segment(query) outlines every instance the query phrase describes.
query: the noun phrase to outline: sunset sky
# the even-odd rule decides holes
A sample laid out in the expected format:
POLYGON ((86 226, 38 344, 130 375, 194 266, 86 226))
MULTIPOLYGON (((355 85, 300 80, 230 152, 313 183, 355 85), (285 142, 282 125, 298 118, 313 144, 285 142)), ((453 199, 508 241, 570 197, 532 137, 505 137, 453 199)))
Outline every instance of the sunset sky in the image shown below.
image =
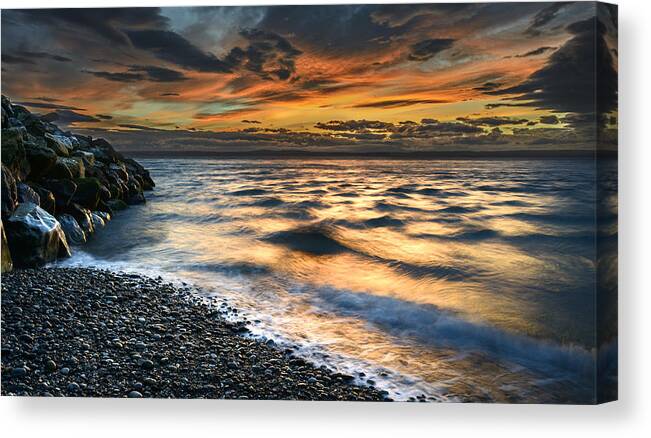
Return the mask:
POLYGON ((260 149, 303 149, 325 151, 379 151, 581 149, 593 147, 597 131, 607 148, 616 142, 617 106, 617 55, 616 12, 588 3, 508 3, 317 6, 21 10, 2 10, 2 94, 72 131, 110 139, 118 148, 136 150, 150 149, 241 151, 260 149), (599 80, 595 80, 594 63, 599 64, 599 80))

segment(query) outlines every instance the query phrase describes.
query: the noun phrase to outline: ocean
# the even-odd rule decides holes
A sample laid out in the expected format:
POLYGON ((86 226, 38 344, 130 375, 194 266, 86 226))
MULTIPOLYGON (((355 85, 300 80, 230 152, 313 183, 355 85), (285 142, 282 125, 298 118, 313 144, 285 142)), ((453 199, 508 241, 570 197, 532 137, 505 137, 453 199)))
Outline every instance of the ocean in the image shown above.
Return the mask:
MULTIPOLYGON (((140 159, 158 185, 147 196, 147 204, 117 213, 111 222, 61 266, 90 266, 148 274, 196 286, 205 296, 218 297, 228 318, 248 321, 252 336, 290 348, 321 365, 354 375, 358 383, 376 385, 397 400, 585 403, 592 400, 594 390, 596 254, 596 162, 587 159, 543 160, 493 160, 185 159, 140 159)), ((601 201, 616 215, 616 180, 613 188, 601 201)))

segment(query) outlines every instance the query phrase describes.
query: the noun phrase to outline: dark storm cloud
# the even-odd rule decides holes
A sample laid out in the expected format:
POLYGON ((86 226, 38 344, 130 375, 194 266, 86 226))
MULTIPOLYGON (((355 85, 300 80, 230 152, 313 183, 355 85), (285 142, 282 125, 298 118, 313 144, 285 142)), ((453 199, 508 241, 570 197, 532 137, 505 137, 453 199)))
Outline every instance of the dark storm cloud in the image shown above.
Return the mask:
POLYGON ((374 9, 370 14, 374 22, 390 27, 396 27, 403 26, 408 23, 422 19, 420 18, 447 16, 451 18, 457 13, 467 11, 477 7, 477 4, 465 3, 449 3, 445 4, 396 4, 376 5, 374 9))
POLYGON ((157 82, 174 82, 183 81, 189 79, 184 74, 178 71, 158 66, 144 65, 133 65, 129 67, 129 71, 134 72, 141 72, 145 74, 149 80, 157 82))
POLYGON ((83 72, 93 75, 97 77, 116 82, 137 82, 146 80, 156 82, 176 82, 183 81, 188 79, 184 74, 178 71, 162 67, 147 65, 130 65, 127 71, 119 72, 98 71, 90 70, 83 70, 83 72))
POLYGON ((558 117, 554 115, 549 115, 551 116, 541 116, 539 119, 540 123, 547 124, 557 124, 559 123, 559 119, 558 117))
POLYGON ((51 60, 61 62, 71 62, 72 59, 64 56, 43 52, 21 51, 15 51, 10 54, 2 54, 2 61, 7 63, 20 64, 36 64, 36 60, 41 59, 51 60))
POLYGON ((445 50, 451 48, 455 40, 453 39, 427 39, 414 44, 410 48, 411 50, 407 58, 412 61, 424 61, 428 60, 445 50))
POLYGON ((67 126, 72 123, 78 122, 82 122, 93 123, 100 122, 100 119, 98 118, 83 114, 81 114, 71 110, 58 110, 42 116, 44 120, 67 126))
POLYGON ((212 54, 205 52, 177 33, 167 30, 135 30, 126 32, 134 47, 150 52, 160 59, 188 69, 202 72, 227 73, 232 71, 229 65, 212 54))
POLYGON ((85 111, 85 109, 72 106, 62 105, 52 103, 48 102, 30 102, 25 101, 21 102, 15 102, 15 104, 21 105, 33 108, 37 108, 59 110, 83 111, 85 111))
POLYGON ((348 131, 371 130, 390 130, 394 128, 394 124, 380 121, 358 120, 349 120, 345 121, 339 120, 333 120, 326 122, 320 122, 314 125, 317 128, 325 130, 338 131, 348 131))
POLYGON ((165 131, 163 130, 158 128, 154 128, 142 125, 136 124, 118 124, 117 126, 124 128, 133 129, 133 130, 152 131, 165 131))
POLYGON ((334 120, 315 124, 315 128, 332 131, 337 135, 360 140, 365 139, 371 139, 376 140, 385 138, 406 141, 455 137, 469 135, 478 135, 486 133, 480 126, 471 124, 464 121, 446 122, 425 118, 418 123, 409 121, 396 124, 375 120, 334 120), (353 133, 356 135, 350 135, 346 133, 353 133))
POLYGON ((524 124, 528 122, 528 119, 519 118, 519 119, 508 117, 498 116, 493 117, 484 117, 476 118, 462 117, 458 117, 457 120, 473 126, 486 126, 495 127, 505 125, 513 125, 524 124))
POLYGON ((144 75, 140 73, 126 72, 111 72, 103 71, 83 70, 84 73, 90 74, 99 78, 105 79, 110 81, 119 82, 136 82, 141 81, 145 79, 144 75))
POLYGON ((8 54, 2 54, 2 63, 13 64, 21 64, 36 65, 36 62, 34 60, 18 56, 16 56, 8 54))
POLYGON ((87 32, 98 35, 116 44, 123 45, 129 45, 129 40, 122 29, 150 27, 149 28, 166 27, 168 19, 160 14, 160 8, 93 8, 89 9, 77 8, 74 9, 34 9, 17 11, 17 13, 24 16, 28 22, 35 22, 47 24, 56 29, 82 29, 87 32))
POLYGON ((556 47, 547 46, 543 46, 523 54, 515 55, 516 58, 522 58, 526 57, 537 56, 556 49, 556 47))
POLYGON ((241 69, 252 72, 264 79, 271 79, 288 80, 295 72, 295 58, 302 53, 290 44, 286 39, 274 33, 258 29, 244 29, 239 34, 249 42, 246 48, 234 47, 222 60, 211 53, 205 52, 177 33, 169 30, 142 30, 126 31, 134 47, 150 52, 160 59, 187 69, 201 72, 228 73, 241 69))
MULTIPOLYGON (((617 96, 617 73, 614 68, 611 54, 604 41, 605 26, 595 21, 595 17, 569 25, 566 30, 574 36, 550 56, 545 66, 531 75, 523 83, 512 87, 491 92, 487 94, 500 95, 516 95, 511 100, 528 101, 530 106, 558 112, 593 113, 598 105, 598 111, 603 113, 611 111, 616 108, 617 96), (594 66, 599 67, 595 75, 594 66), (595 54, 595 39, 597 43, 595 54)), ((492 108, 503 105, 495 104, 492 108)))
POLYGON ((234 66, 240 65, 244 68, 258 75, 264 79, 276 78, 282 80, 288 80, 295 72, 295 60, 302 52, 294 47, 284 38, 274 33, 265 31, 258 29, 245 29, 239 33, 249 41, 248 47, 244 49, 237 47, 232 50, 226 58, 227 62, 234 66))
POLYGON ((388 100, 369 102, 363 102, 352 106, 352 108, 393 108, 404 107, 413 105, 426 104, 437 104, 446 103, 449 101, 438 99, 392 99, 388 100))
POLYGON ((570 2, 555 2, 539 11, 533 18, 529 26, 524 33, 532 37, 538 36, 541 32, 540 28, 541 28, 553 20, 556 16, 559 11, 564 7, 572 3, 570 2))
POLYGON ((435 119, 422 119, 420 124, 412 125, 402 125, 396 128, 396 131, 390 137, 394 139, 417 138, 424 138, 442 136, 455 136, 467 134, 480 134, 484 132, 482 128, 461 122, 442 122, 435 119))
MULTIPOLYGON (((292 35, 292 41, 300 41, 301 45, 321 51, 325 50, 332 55, 350 55, 373 52, 377 50, 385 50, 387 46, 398 42, 400 38, 407 36, 419 20, 408 19, 403 22, 399 19, 395 20, 391 18, 394 13, 400 14, 405 10, 398 5, 313 5, 311 6, 279 6, 268 9, 263 19, 257 26, 262 29, 282 35, 292 35)), ((423 11, 423 16, 434 11, 433 5, 429 5, 429 12, 423 11)), ((408 5, 415 10, 420 8, 416 5, 408 5)))
POLYGON ((55 98, 45 96, 41 96, 39 97, 35 97, 31 99, 38 100, 45 102, 58 102, 62 100, 55 98))

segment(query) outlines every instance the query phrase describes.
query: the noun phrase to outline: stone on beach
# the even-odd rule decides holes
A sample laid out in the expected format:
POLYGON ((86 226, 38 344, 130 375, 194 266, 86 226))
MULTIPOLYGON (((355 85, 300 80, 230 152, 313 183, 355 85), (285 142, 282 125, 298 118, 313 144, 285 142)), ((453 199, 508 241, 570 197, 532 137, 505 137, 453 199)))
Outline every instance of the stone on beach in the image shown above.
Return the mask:
POLYGON ((12 259, 16 266, 23 267, 41 266, 56 259, 70 256, 70 252, 65 235, 58 221, 51 215, 34 203, 24 203, 19 205, 6 222, 8 243, 12 259))
POLYGON ((85 234, 74 217, 69 214, 62 214, 57 217, 65 234, 68 242, 72 245, 80 245, 86 243, 87 239, 85 234))

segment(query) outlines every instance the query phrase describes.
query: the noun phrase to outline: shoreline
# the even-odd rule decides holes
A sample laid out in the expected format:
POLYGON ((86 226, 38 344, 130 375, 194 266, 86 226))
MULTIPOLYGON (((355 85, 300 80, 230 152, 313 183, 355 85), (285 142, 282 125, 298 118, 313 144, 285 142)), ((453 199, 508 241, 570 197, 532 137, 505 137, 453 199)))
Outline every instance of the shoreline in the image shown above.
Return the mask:
POLYGON ((208 305, 189 288, 176 287, 161 280, 138 275, 87 268, 54 268, 14 270, 2 275, 2 395, 46 396, 246 399, 375 401, 390 401, 385 392, 370 386, 355 386, 352 377, 317 366, 295 355, 291 348, 280 349, 271 341, 264 342, 241 335, 248 331, 244 322, 230 322, 223 317, 223 311, 208 305))

